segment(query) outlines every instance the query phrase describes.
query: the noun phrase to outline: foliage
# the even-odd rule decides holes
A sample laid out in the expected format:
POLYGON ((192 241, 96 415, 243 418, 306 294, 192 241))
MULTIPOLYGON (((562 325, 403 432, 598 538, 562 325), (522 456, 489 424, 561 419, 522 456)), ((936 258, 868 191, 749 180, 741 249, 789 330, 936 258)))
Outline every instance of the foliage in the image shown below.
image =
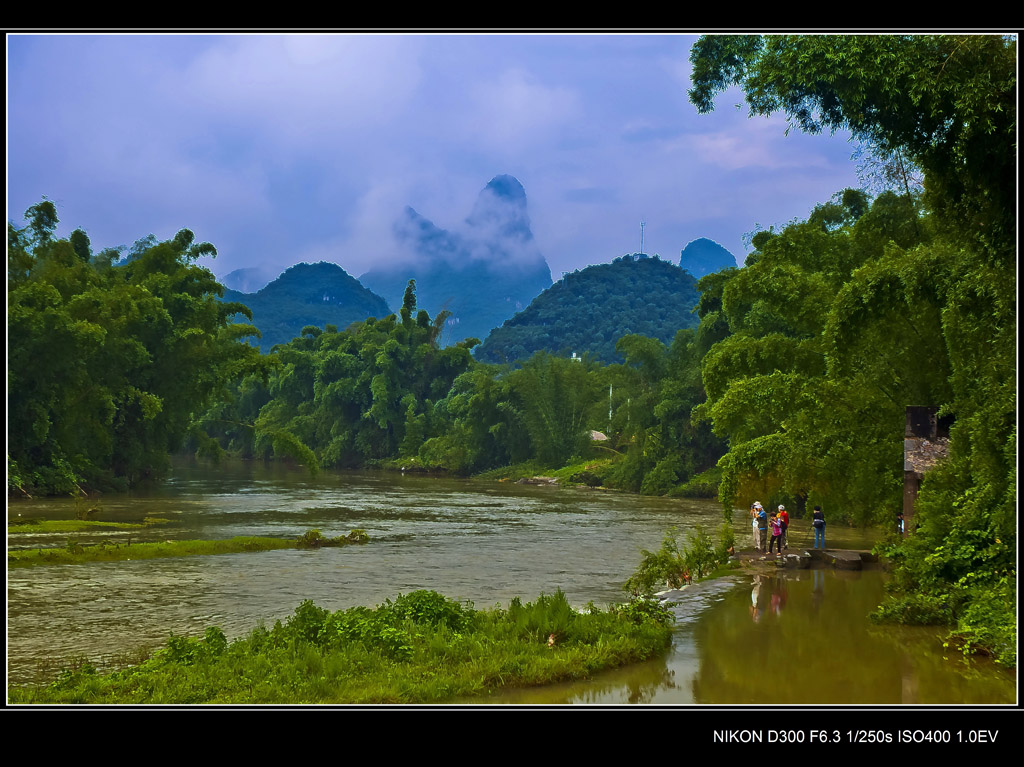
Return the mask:
POLYGON ((843 128, 887 151, 903 150, 925 172, 927 205, 954 230, 972 239, 1005 239, 1012 236, 1016 205, 1015 152, 1000 151, 1013 145, 1016 131, 1016 39, 998 35, 815 35, 723 36, 702 37, 691 50, 693 70, 690 98, 702 113, 712 111, 714 96, 734 83, 742 86, 752 114, 785 113, 793 126, 810 133, 843 128))
POLYGON ((612 611, 624 618, 638 624, 650 622, 665 626, 669 626, 674 622, 675 618, 666 605, 657 600, 643 597, 635 597, 628 602, 615 607, 612 611))
POLYGON ((13 486, 55 493, 82 493, 82 486, 129 487, 165 471, 168 453, 180 449, 190 429, 192 417, 209 407, 236 377, 260 368, 257 352, 239 340, 255 332, 251 326, 232 324, 228 316, 243 309, 217 300, 223 290, 210 271, 194 264, 199 257, 216 254, 212 244, 196 242, 187 228, 166 243, 146 238, 124 262, 113 263, 110 251, 91 256, 87 236, 78 229, 69 241, 54 238, 58 212, 52 202, 45 200, 26 211, 29 222, 23 229, 8 224, 8 358, 9 466, 14 467, 13 486))
POLYGON ((185 666, 190 666, 198 663, 207 662, 222 655, 227 647, 227 638, 220 628, 212 626, 206 629, 203 640, 173 635, 168 639, 166 653, 169 661, 185 666))
POLYGON ((321 328, 328 324, 343 328, 371 317, 384 317, 392 312, 384 300, 366 288, 336 264, 322 262, 313 264, 301 263, 293 265, 257 292, 248 294, 226 289, 223 300, 247 306, 252 315, 252 322, 260 331, 260 338, 251 342, 267 351, 279 344, 284 344, 301 335, 303 327, 312 326, 321 328))
POLYGON ((1016 579, 1016 335, 1015 286, 1016 38, 997 35, 825 36, 720 36, 703 38, 693 47, 693 101, 700 111, 711 111, 715 94, 736 83, 742 87, 753 114, 786 113, 792 125, 809 132, 847 128, 879 158, 897 157, 924 172, 924 193, 919 198, 905 181, 902 194, 880 193, 867 210, 847 193, 780 232, 758 232, 748 266, 723 285, 721 308, 702 315, 702 333, 717 337, 703 364, 708 403, 702 412, 730 442, 719 495, 727 507, 748 488, 766 484, 797 499, 797 517, 810 496, 856 519, 889 520, 900 503, 900 458, 905 406, 929 404, 953 419, 949 459, 926 477, 916 504, 913 534, 892 550, 896 564, 892 594, 879 615, 906 621, 954 623, 970 648, 989 642, 1000 655, 1017 626, 1012 612, 989 596, 1016 579), (727 316, 728 336, 722 336, 721 314, 727 316))
POLYGON ((740 496, 770 495, 795 502, 796 516, 803 516, 810 498, 855 521, 881 520, 901 498, 901 430, 905 404, 948 399, 948 356, 942 344, 938 311, 922 297, 895 293, 868 305, 860 304, 861 285, 873 279, 886 260, 898 258, 919 244, 927 229, 913 208, 888 192, 868 204, 863 195, 843 193, 834 202, 818 206, 806 222, 795 222, 762 240, 754 262, 721 282, 721 308, 703 312, 701 332, 725 320, 730 330, 710 347, 701 364, 708 400, 697 410, 731 446, 721 462, 720 498, 727 509, 736 505, 740 496), (840 322, 851 329, 840 342, 833 335, 840 322), (849 318, 858 316, 855 332, 849 318))
POLYGON ((551 471, 601 450, 617 458, 626 453, 621 467, 586 478, 588 482, 662 495, 715 463, 723 448, 706 424, 690 424, 691 409, 704 398, 692 335, 677 335, 670 349, 652 339, 629 335, 619 342, 628 364, 608 367, 538 352, 515 368, 474 363, 469 353, 476 340, 441 349, 438 342, 447 315, 433 317, 417 309, 415 284, 408 284, 401 314, 355 324, 342 333, 332 327, 304 327, 302 336, 278 348, 261 372, 244 378, 231 397, 196 421, 195 428, 217 439, 217 447, 195 443, 199 450, 214 457, 223 449, 249 457, 290 457, 315 470, 320 466, 410 465, 468 475, 534 460, 543 471, 551 471), (612 442, 592 447, 590 430, 611 430, 612 442), (604 391, 615 392, 605 406, 604 391))
POLYGON ((713 435, 708 424, 694 421, 691 414, 705 400, 704 389, 700 376, 700 354, 693 330, 679 330, 668 348, 656 340, 634 335, 623 337, 616 346, 626 359, 625 365, 610 367, 608 379, 615 396, 610 404, 615 409, 608 430, 616 435, 626 455, 610 474, 606 482, 610 486, 651 495, 668 493, 694 476, 712 467, 724 451, 724 442, 713 435))
POLYGON ((42 566, 57 564, 135 560, 180 556, 208 555, 275 550, 296 547, 296 540, 245 536, 215 540, 194 540, 133 543, 130 535, 126 540, 106 539, 97 545, 83 545, 77 539, 68 538, 66 547, 9 550, 7 557, 8 568, 42 566))
POLYGON ((417 311, 414 283, 410 282, 400 314, 354 324, 342 332, 333 326, 304 328, 301 336, 277 348, 264 383, 249 377, 239 392, 232 411, 209 411, 200 423, 205 427, 222 424, 218 439, 257 456, 295 458, 314 471, 320 466, 353 466, 402 454, 414 454, 435 431, 433 403, 448 394, 454 380, 469 367, 474 339, 442 349, 438 342, 445 314, 431 319, 424 310, 417 311))
POLYGON ((536 297, 528 307, 491 332, 475 353, 478 360, 494 363, 513 363, 527 359, 540 350, 559 356, 587 354, 607 364, 622 361, 615 344, 625 335, 641 334, 669 344, 679 329, 696 326, 696 320, 691 311, 698 299, 695 280, 690 274, 668 262, 655 258, 624 256, 609 264, 594 265, 567 275, 536 297))
POLYGON ((82 658, 49 686, 9 688, 10 702, 144 703, 435 702, 482 694, 504 687, 526 686, 587 677, 602 670, 654 657, 671 643, 671 615, 661 606, 639 600, 603 611, 590 605, 585 613, 574 610, 560 589, 529 604, 515 598, 508 608, 479 611, 430 591, 413 592, 374 608, 356 607, 332 612, 306 599, 285 622, 278 621, 270 630, 260 627, 230 643, 219 629, 211 626, 202 639, 172 636, 165 647, 136 665, 104 676, 82 658))
POLYGON ((472 622, 474 611, 470 602, 465 606, 434 591, 420 590, 406 595, 399 595, 393 603, 389 599, 386 604, 398 619, 407 619, 416 624, 436 626, 442 625, 456 632, 465 630, 472 622))
POLYGON ((357 528, 353 530, 346 536, 341 536, 330 538, 323 536, 319 529, 312 529, 307 531, 297 539, 297 549, 316 549, 324 547, 341 547, 353 543, 365 543, 369 541, 369 537, 365 530, 357 528))
POLYGON ((718 563, 724 563, 728 560, 735 545, 735 533, 731 522, 725 521, 720 525, 718 533, 719 543, 715 550, 715 558, 718 563))
POLYGON ((589 425, 589 412, 600 396, 594 378, 583 362, 538 353, 508 376, 516 408, 530 437, 534 455, 546 464, 559 466, 569 461, 572 457, 581 455, 590 442, 589 425))
POLYGON ((524 422, 505 369, 477 363, 456 378, 446 397, 435 403, 434 414, 443 425, 440 435, 425 440, 419 451, 419 457, 426 465, 441 466, 459 474, 468 474, 499 466, 522 462, 532 456, 530 435, 524 422))
POLYGON ((623 588, 635 598, 651 597, 662 586, 677 590, 686 584, 688 578, 702 578, 708 575, 720 564, 728 560, 728 549, 735 543, 731 525, 724 523, 720 529, 720 544, 716 547, 707 531, 700 524, 687 531, 685 544, 681 549, 677 540, 678 530, 674 527, 669 529, 664 536, 661 547, 657 552, 642 550, 642 560, 637 569, 624 584, 623 588))

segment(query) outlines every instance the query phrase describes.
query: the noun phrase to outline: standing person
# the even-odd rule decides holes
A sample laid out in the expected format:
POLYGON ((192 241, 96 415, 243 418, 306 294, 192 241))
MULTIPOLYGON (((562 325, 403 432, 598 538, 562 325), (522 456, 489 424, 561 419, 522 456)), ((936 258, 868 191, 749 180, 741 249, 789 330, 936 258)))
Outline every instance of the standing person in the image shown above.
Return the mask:
POLYGON ((767 542, 768 526, 768 519, 767 514, 759 502, 756 503, 756 521, 758 529, 759 539, 759 550, 764 553, 767 542))
POLYGON ((752 523, 752 533, 754 549, 759 551, 760 547, 758 532, 757 516, 756 511, 757 502, 751 504, 750 513, 752 523))
POLYGON ((769 525, 771 530, 771 538, 768 547, 768 553, 771 554, 773 545, 775 546, 776 554, 781 556, 782 532, 781 523, 777 514, 773 513, 769 521, 769 525))
POLYGON ((819 548, 819 541, 821 550, 825 550, 825 518, 820 505, 815 505, 813 512, 813 525, 815 533, 815 538, 814 549, 819 548))
POLYGON ((779 505, 777 514, 782 528, 782 540, 783 548, 788 549, 788 537, 787 533, 789 524, 789 516, 784 505, 779 505))

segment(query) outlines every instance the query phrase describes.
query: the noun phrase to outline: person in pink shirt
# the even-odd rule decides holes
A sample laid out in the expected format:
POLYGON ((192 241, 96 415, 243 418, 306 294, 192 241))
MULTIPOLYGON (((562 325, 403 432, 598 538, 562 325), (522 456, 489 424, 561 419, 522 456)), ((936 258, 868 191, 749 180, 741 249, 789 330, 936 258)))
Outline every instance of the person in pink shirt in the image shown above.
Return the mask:
POLYGON ((768 547, 768 553, 771 554, 773 545, 775 546, 777 555, 781 555, 782 535, 782 529, 778 514, 772 514, 769 523, 769 528, 771 532, 771 538, 768 547))
POLYGON ((782 529, 782 540, 783 548, 788 550, 788 537, 787 533, 789 524, 789 516, 784 505, 778 505, 778 512, 777 516, 780 522, 782 529))

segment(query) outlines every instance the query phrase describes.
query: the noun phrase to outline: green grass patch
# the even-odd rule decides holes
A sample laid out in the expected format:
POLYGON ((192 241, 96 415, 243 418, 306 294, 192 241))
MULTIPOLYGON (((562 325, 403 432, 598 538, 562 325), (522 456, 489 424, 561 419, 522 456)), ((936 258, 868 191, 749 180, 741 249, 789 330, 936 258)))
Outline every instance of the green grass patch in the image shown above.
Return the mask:
POLYGON ((596 454, 596 448, 590 448, 596 455, 586 459, 577 459, 564 466, 550 466, 536 460, 532 460, 487 471, 474 476, 482 479, 504 481, 513 481, 540 476, 557 478, 561 484, 601 484, 613 464, 618 460, 617 456, 609 455, 612 451, 596 454))
POLYGON ((522 463, 501 467, 483 472, 474 476, 483 479, 502 481, 516 481, 523 478, 530 478, 536 476, 552 476, 548 472, 554 470, 546 467, 539 461, 531 460, 522 463))
POLYGON ((363 530, 357 529, 344 536, 333 538, 324 538, 318 530, 311 530, 296 539, 289 539, 247 536, 218 540, 193 540, 131 543, 127 542, 103 542, 92 545, 84 545, 69 537, 65 548, 41 548, 8 551, 8 568, 83 563, 137 560, 156 558, 266 551, 293 548, 307 549, 366 543, 370 538, 363 530))
POLYGON ((390 471, 447 475, 452 472, 444 466, 426 463, 417 456, 409 456, 400 458, 367 460, 365 467, 390 471))
POLYGON ((616 458, 610 457, 601 457, 575 462, 556 470, 551 470, 549 476, 554 476, 563 483, 570 484, 578 484, 597 485, 602 484, 605 477, 616 458))
POLYGON ((37 703, 432 703, 484 694, 503 688, 530 686, 588 677, 600 671, 651 658, 667 649, 671 640, 671 616, 661 605, 641 599, 603 611, 589 605, 587 613, 574 611, 560 590, 525 605, 517 598, 505 609, 477 610, 432 591, 416 591, 374 608, 356 607, 332 613, 306 600, 285 623, 278 621, 271 630, 259 627, 229 644, 220 628, 210 627, 202 638, 170 637, 166 646, 138 665, 103 675, 85 659, 76 661, 47 686, 9 687, 10 704, 37 703))
POLYGON ((140 529, 159 524, 164 524, 171 521, 167 519, 146 517, 142 523, 110 522, 91 520, 16 520, 8 523, 8 533, 71 533, 86 532, 97 529, 140 529))

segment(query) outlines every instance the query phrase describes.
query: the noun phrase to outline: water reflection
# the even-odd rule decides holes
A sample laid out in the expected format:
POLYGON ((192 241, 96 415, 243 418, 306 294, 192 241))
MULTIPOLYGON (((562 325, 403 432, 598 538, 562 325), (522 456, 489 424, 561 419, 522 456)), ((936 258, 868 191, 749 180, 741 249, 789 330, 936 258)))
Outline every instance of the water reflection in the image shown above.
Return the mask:
POLYGON ((626 703, 685 704, 928 704, 1014 703, 1015 676, 983 660, 966 661, 958 656, 944 657, 934 630, 875 626, 867 617, 883 595, 884 575, 880 572, 849 572, 819 569, 701 584, 683 591, 683 602, 674 609, 680 617, 671 653, 660 660, 599 676, 593 681, 502 694, 487 701, 497 703, 526 703, 621 704, 626 703))
POLYGON ((731 592, 719 603, 711 606, 680 642, 693 641, 701 661, 691 683, 695 703, 849 703, 884 704, 1014 702, 1013 676, 983 661, 970 663, 944 658, 934 630, 914 630, 872 625, 868 616, 885 594, 883 573, 816 569, 769 576, 754 576, 748 585, 731 592))

